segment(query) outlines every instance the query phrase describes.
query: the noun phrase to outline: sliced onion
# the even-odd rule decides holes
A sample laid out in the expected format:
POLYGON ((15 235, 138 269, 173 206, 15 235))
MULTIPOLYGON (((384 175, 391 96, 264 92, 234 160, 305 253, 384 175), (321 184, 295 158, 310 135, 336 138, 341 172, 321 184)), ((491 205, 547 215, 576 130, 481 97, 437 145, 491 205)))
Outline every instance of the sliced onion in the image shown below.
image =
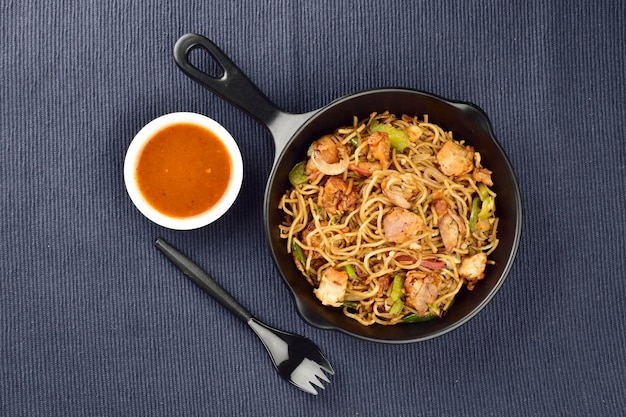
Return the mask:
POLYGON ((431 185, 435 186, 438 188, 442 188, 442 182, 443 178, 441 178, 441 173, 435 169, 430 167, 429 167, 424 170, 423 175, 424 179, 431 185))
POLYGON ((330 175, 337 175, 341 174, 347 170, 349 163, 349 159, 345 158, 340 161, 341 162, 331 164, 327 163, 323 159, 319 158, 319 151, 314 150, 311 155, 311 159, 314 164, 323 174, 330 175))
POLYGON ((465 229, 466 231, 465 224, 457 214, 451 211, 449 211, 449 214, 454 220, 458 225, 460 234, 465 234, 465 229))

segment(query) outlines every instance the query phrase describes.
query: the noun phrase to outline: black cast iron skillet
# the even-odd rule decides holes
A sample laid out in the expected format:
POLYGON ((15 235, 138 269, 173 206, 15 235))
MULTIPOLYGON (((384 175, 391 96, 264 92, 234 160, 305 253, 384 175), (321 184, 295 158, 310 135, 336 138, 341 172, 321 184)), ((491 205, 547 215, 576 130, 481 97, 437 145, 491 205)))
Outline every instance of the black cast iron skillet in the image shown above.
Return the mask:
POLYGON ((503 150, 495 138, 489 120, 482 110, 471 104, 451 101, 422 91, 399 88, 375 89, 345 96, 317 110, 303 114, 290 114, 280 109, 269 100, 215 44, 201 35, 187 33, 177 41, 174 50, 175 61, 184 73, 203 86, 255 118, 270 131, 276 145, 276 158, 265 190, 264 211, 266 233, 275 262, 285 282, 292 292, 298 312, 306 322, 319 328, 336 330, 367 340, 389 343, 405 343, 426 340, 446 333, 465 323, 485 307, 502 285, 513 263, 521 234, 521 199, 514 172, 503 150), (282 194, 290 188, 288 173, 294 165, 304 159, 309 145, 320 136, 331 133, 340 126, 351 125, 354 115, 364 119, 372 112, 382 112, 387 110, 398 115, 404 114, 421 116, 428 113, 430 121, 452 131, 456 139, 463 139, 481 153, 483 164, 493 171, 494 184, 492 188, 497 194, 497 215, 500 219, 498 234, 500 243, 490 258, 495 261, 495 266, 488 266, 485 279, 472 291, 463 290, 457 297, 453 306, 444 318, 418 323, 389 326, 364 326, 342 314, 340 309, 323 306, 315 297, 310 286, 296 268, 291 255, 287 253, 285 241, 279 238, 278 226, 283 220, 283 215, 277 207, 282 194), (209 75, 191 62, 189 53, 198 48, 209 54, 224 72, 220 77, 209 75))

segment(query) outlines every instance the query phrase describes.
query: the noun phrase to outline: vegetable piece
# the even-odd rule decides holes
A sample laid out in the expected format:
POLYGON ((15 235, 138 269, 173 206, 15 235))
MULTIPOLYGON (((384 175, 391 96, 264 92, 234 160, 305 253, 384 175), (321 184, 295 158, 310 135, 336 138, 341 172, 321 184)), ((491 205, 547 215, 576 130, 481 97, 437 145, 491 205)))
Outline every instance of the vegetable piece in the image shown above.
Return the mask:
POLYGON ((404 265, 410 265, 414 264, 417 260, 413 257, 409 255, 405 254, 399 254, 394 257, 394 258, 399 264, 404 265))
POLYGON ((469 221, 470 232, 474 232, 476 229, 477 221, 481 203, 479 196, 473 197, 471 211, 469 221))
POLYGON ((442 312, 438 305, 432 304, 428 304, 429 311, 433 314, 439 317, 441 317, 442 316, 442 312))
POLYGON ((393 303, 389 313, 393 315, 397 315, 401 313, 404 306, 404 302, 403 297, 404 295, 403 290, 404 284, 404 280, 401 275, 396 275, 393 280, 391 293, 390 297, 393 303))
POLYGON ((366 176, 371 176, 372 173, 371 172, 356 165, 352 164, 350 164, 347 168, 361 175, 366 176))
POLYGON ((389 312, 392 315, 398 315, 402 312, 404 305, 403 299, 402 301, 401 299, 394 302, 389 312))
POLYGON ((435 259, 422 259, 420 263, 420 265, 426 268, 433 270, 438 270, 443 269, 446 267, 446 263, 444 261, 440 261, 435 259))
POLYGON ((423 316, 420 316, 415 313, 411 313, 406 316, 402 318, 402 321, 406 323, 411 323, 422 322, 426 321, 431 320, 437 317, 437 316, 431 313, 427 314, 423 316))
POLYGON ((359 145, 359 138, 357 136, 353 136, 350 140, 351 144, 356 147, 357 146, 359 145))
POLYGON ((478 191, 481 201, 485 201, 490 195, 489 194, 489 189, 485 185, 481 183, 478 187, 478 191))
POLYGON ((345 267, 345 270, 351 280, 358 280, 359 278, 354 268, 351 264, 347 264, 345 267))
POLYGON ((302 161, 294 166, 290 171, 288 176, 289 180, 293 186, 306 183, 308 180, 307 174, 306 176, 305 173, 306 162, 302 161))
POLYGON ((407 133, 388 124, 381 123, 374 119, 370 124, 369 128, 370 132, 383 132, 389 134, 390 145, 395 148, 400 152, 403 152, 405 148, 411 145, 411 142, 407 133))
POLYGON ((392 286, 392 290, 390 296, 391 300, 395 302, 397 300, 402 298, 403 294, 404 279, 399 275, 395 275, 393 281, 392 286))
POLYGON ((479 220, 484 220, 488 218, 493 210, 494 206, 493 198, 489 197, 487 200, 483 201, 482 207, 478 215, 479 220))
POLYGON ((292 242, 292 247, 297 258, 300 263, 302 264, 303 268, 306 266, 306 257, 305 257, 301 247, 295 241, 292 242))
POLYGON ((483 184, 479 184, 478 188, 480 199, 482 200, 482 204, 480 212, 478 214, 478 220, 484 220, 488 218, 495 207, 494 199, 489 193, 489 189, 483 184))
POLYGON ((356 302, 352 301, 347 301, 345 300, 341 302, 344 306, 349 308, 355 310, 357 309, 358 305, 356 302))
POLYGON ((472 205, 469 222, 470 232, 474 232, 476 229, 478 221, 488 219, 495 208, 494 198, 490 195, 488 187, 481 183, 478 187, 478 196, 474 197, 472 201, 472 205))

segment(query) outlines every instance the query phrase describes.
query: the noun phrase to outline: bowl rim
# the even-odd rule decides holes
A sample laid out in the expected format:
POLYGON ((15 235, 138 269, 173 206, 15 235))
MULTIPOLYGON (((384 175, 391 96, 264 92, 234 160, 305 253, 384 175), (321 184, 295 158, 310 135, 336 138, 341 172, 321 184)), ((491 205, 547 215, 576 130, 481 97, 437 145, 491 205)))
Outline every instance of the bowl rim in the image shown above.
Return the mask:
POLYGON ((125 156, 123 171, 125 186, 128 194, 135 207, 149 220, 163 227, 174 230, 191 230, 200 228, 214 222, 224 215, 234 203, 238 196, 243 182, 243 162, 240 150, 232 135, 219 123, 210 117, 201 114, 190 112, 173 112, 155 118, 140 129, 130 143, 125 156), (160 212, 148 203, 141 191, 136 180, 136 170, 138 162, 147 143, 160 131, 170 126, 189 123, 200 126, 210 131, 224 144, 228 151, 232 162, 232 173, 227 189, 218 202, 206 211, 193 216, 181 218, 168 216, 160 212))

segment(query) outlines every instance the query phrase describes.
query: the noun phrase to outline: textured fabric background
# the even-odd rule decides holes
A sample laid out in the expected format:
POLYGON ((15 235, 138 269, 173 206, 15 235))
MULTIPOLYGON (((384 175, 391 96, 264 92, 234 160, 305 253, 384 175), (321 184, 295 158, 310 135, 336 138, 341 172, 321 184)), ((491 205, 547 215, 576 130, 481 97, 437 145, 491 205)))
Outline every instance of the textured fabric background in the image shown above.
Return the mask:
POLYGON ((619 416, 626 407, 626 305, 626 156, 624 134, 626 115, 626 7, 624 1, 347 1, 192 0, 126 1, 3 1, 0 22, 0 212, 0 416, 254 416, 619 416), (262 199, 274 152, 272 139, 261 125, 185 77, 171 58, 174 42, 185 32, 198 32, 214 40, 278 106, 295 113, 313 110, 340 96, 368 88, 399 85, 478 104, 489 114, 497 136, 516 170, 523 198, 523 237, 514 267, 501 291, 479 315, 457 330, 427 342, 398 346, 375 344, 309 326, 297 317, 292 301, 271 260, 263 232, 262 199), (195 232, 175 232, 160 228, 142 217, 127 198, 121 173, 125 151, 133 135, 151 119, 174 110, 204 113, 224 124, 239 142, 246 169, 242 193, 231 211, 217 223, 195 232), (203 266, 255 314, 272 325, 308 336, 322 346, 337 371, 331 383, 317 398, 299 391, 279 378, 253 333, 187 280, 152 247, 155 237, 163 236, 203 266))

